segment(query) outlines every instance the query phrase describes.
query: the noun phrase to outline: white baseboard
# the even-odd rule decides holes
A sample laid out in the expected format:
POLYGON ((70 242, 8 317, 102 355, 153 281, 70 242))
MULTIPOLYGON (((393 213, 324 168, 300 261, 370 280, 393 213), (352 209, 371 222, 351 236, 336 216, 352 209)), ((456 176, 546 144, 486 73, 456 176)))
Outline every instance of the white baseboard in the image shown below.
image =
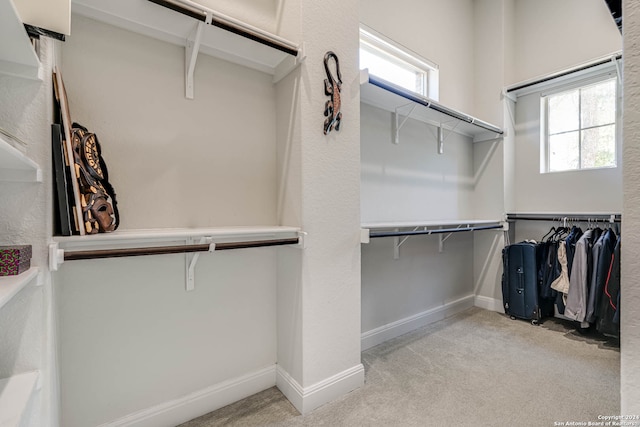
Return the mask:
POLYGON ((274 365, 255 372, 223 382, 180 398, 157 405, 104 424, 99 427, 171 427, 205 414, 272 387, 276 384, 276 366, 274 365))
POLYGON ((496 312, 504 313, 504 308, 502 299, 497 299, 484 296, 476 296, 475 299, 474 305, 477 307, 496 312))
POLYGON ((279 389, 302 415, 306 414, 313 410, 350 392, 364 385, 364 368, 361 363, 355 366, 317 383, 304 388, 282 368, 278 365, 276 373, 276 384, 279 389))
POLYGON ((428 310, 406 318, 390 323, 369 331, 362 333, 361 338, 361 348, 363 351, 388 340, 402 335, 455 314, 465 310, 474 306, 474 295, 470 295, 459 299, 428 310))

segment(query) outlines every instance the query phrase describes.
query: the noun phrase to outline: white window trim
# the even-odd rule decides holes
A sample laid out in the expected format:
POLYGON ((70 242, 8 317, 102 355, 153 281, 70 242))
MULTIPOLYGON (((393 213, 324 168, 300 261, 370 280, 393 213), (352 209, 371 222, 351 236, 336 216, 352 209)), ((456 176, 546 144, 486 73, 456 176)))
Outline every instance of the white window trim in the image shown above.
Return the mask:
POLYGON ((439 68, 437 64, 422 57, 416 53, 370 28, 363 24, 360 24, 360 42, 379 50, 391 57, 396 58, 401 62, 408 64, 425 73, 427 80, 427 93, 423 95, 436 101, 439 101, 439 68))
MULTIPOLYGON (((619 164, 620 139, 621 111, 621 98, 620 94, 622 89, 620 83, 615 72, 598 73, 596 76, 591 76, 587 78, 570 81, 565 85, 557 85, 552 89, 540 93, 541 99, 541 111, 540 115, 541 125, 541 143, 540 173, 559 173, 616 168, 619 164), (548 113, 548 97, 565 92, 573 91, 585 87, 612 79, 616 77, 616 111, 614 123, 616 132, 614 148, 615 148, 614 165, 591 167, 581 167, 579 159, 579 168, 552 171, 550 169, 549 140, 548 113)), ((595 127, 582 127, 581 123, 577 131, 580 137, 583 131, 595 127)), ((582 147, 581 143, 579 137, 579 147, 582 147)))

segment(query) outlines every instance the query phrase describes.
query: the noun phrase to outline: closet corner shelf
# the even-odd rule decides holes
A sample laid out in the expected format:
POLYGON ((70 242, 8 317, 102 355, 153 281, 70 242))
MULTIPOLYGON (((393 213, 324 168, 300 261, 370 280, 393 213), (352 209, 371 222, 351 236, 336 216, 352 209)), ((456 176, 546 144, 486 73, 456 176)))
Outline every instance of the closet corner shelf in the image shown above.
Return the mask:
POLYGON ((280 37, 213 11, 188 0, 72 0, 72 9, 73 13, 176 45, 187 46, 187 38, 193 37, 197 23, 205 21, 207 12, 212 13, 211 25, 204 25, 200 41, 200 52, 276 76, 287 73, 282 68, 293 69, 293 64, 286 64, 289 57, 294 59, 301 54, 297 45, 280 37))
POLYGON ((26 412, 33 394, 38 390, 39 371, 32 371, 0 380, 0 426, 14 426, 23 425, 26 412))
POLYGON ((69 250, 92 249, 111 249, 128 248, 143 245, 150 246, 155 245, 160 246, 175 242, 183 243, 205 237, 211 237, 214 242, 221 243, 233 240, 254 240, 297 237, 301 229, 296 227, 280 226, 230 226, 226 227, 202 228, 158 229, 120 230, 110 233, 80 236, 54 236, 52 241, 58 244, 61 249, 69 250))
POLYGON ((0 1, 0 41, 0 73, 13 76, 34 80, 42 81, 42 67, 15 7, 13 0, 0 1))
POLYGON ((38 164, 7 142, 4 137, 0 132, 0 181, 33 182, 42 182, 42 172, 38 164))
POLYGON ((494 139, 505 134, 501 128, 453 109, 444 106, 435 101, 403 88, 385 80, 370 74, 366 68, 360 72, 361 96, 361 101, 378 108, 395 113, 397 109, 411 104, 421 106, 411 114, 411 118, 439 127, 454 131, 472 138, 474 142, 481 142, 494 139))
MULTIPOLYGON (((7 303, 23 289, 32 282, 37 281, 38 277, 39 269, 34 266, 27 271, 19 275, 13 276, 4 276, 0 277, 0 308, 4 306, 7 303)), ((4 424, 0 424, 0 426, 4 424)))

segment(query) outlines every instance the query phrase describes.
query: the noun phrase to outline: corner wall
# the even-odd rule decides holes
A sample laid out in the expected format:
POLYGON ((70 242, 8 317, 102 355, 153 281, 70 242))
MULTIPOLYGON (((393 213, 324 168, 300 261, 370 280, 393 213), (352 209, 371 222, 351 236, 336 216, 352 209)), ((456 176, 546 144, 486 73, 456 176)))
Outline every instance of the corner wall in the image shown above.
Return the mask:
POLYGON ((637 2, 625 0, 623 13, 624 49, 624 127, 623 131, 625 143, 623 160, 624 176, 624 194, 622 231, 623 235, 621 267, 622 280, 621 291, 621 414, 640 415, 640 358, 637 351, 640 346, 640 307, 640 286, 638 280, 640 276, 640 261, 638 257, 640 250, 640 170, 640 147, 637 143, 640 139, 640 6, 637 2))

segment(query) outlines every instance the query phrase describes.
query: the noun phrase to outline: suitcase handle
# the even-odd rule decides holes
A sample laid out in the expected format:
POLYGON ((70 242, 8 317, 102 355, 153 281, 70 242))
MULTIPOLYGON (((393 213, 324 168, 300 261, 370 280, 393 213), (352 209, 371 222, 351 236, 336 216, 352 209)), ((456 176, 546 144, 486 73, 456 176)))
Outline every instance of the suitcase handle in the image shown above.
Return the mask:
POLYGON ((524 283, 523 285, 524 277, 524 272, 522 267, 520 266, 521 267, 517 267, 516 272, 518 274, 519 282, 520 287, 516 289, 516 290, 518 294, 522 294, 524 290, 524 283))

